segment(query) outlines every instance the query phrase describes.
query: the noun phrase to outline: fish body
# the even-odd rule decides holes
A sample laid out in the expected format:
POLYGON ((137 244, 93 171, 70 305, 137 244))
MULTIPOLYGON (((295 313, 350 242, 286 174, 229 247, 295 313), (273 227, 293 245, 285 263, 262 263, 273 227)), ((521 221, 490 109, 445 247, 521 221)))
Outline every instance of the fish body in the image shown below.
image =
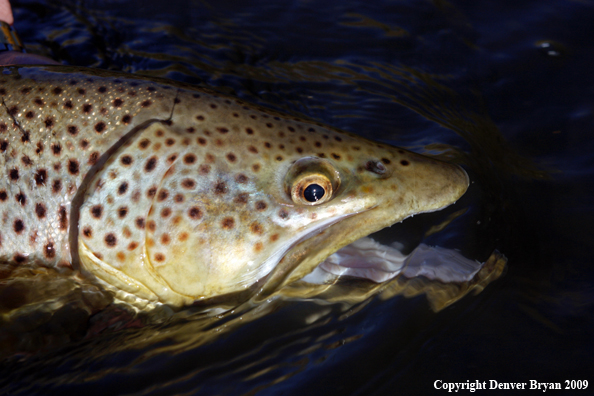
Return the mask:
POLYGON ((10 264, 80 269, 125 301, 169 304, 180 306, 206 299, 248 291, 256 287, 275 288, 306 275, 331 254, 355 240, 418 213, 438 210, 455 202, 467 189, 469 179, 462 168, 305 120, 271 111, 204 89, 176 83, 145 79, 124 74, 55 66, 38 67, 6 67, 0 77, 0 157, 3 164, 0 185, 0 260, 10 264))

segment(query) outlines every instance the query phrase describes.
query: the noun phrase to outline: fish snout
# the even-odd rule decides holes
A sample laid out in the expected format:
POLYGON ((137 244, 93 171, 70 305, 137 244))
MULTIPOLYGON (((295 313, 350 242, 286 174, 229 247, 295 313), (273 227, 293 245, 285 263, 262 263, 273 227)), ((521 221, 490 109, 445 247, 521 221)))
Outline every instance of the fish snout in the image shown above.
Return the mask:
POLYGON ((398 178, 407 186, 407 190, 411 193, 412 206, 414 213, 419 213, 436 211, 446 207, 456 202, 466 191, 469 185, 469 178, 465 170, 460 166, 420 155, 414 154, 408 158, 400 160, 393 176, 398 178))

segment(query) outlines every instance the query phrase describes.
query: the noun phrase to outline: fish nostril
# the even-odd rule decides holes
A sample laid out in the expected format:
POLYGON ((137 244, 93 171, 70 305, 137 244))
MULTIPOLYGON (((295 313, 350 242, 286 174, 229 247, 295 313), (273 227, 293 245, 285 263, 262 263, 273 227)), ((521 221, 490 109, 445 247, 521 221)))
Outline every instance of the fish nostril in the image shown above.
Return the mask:
POLYGON ((379 161, 368 161, 365 166, 366 169, 371 172, 375 173, 379 175, 382 175, 386 173, 387 169, 383 163, 379 161))

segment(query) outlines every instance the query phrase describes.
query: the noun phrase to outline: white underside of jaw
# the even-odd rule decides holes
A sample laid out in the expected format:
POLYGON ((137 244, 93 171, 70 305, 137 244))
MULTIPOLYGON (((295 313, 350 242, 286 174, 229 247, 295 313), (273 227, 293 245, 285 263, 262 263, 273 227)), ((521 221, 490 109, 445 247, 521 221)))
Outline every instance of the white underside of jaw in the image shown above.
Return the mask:
POLYGON ((424 244, 420 245, 408 255, 404 255, 397 249, 379 243, 368 237, 364 237, 341 249, 330 256, 302 280, 309 283, 320 284, 332 282, 338 276, 349 276, 366 279, 379 283, 387 281, 399 275, 409 278, 423 276, 429 279, 446 283, 455 282, 462 282, 471 280, 484 264, 466 258, 456 251, 439 247, 431 247, 424 244))

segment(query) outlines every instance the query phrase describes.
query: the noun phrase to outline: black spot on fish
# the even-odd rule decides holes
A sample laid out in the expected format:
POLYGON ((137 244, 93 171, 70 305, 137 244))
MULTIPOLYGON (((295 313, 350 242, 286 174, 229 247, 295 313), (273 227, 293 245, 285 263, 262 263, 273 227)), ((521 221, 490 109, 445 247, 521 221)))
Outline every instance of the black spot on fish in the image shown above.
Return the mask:
POLYGON ((194 206, 189 209, 188 212, 189 217, 195 220, 199 219, 202 217, 202 213, 200 209, 198 207, 194 206))
POLYGON ((117 240, 116 236, 112 233, 107 233, 104 239, 105 243, 108 247, 112 247, 116 246, 117 242, 117 240))
POLYGON ((21 157, 21 161, 25 166, 29 166, 33 164, 32 160, 28 157, 28 156, 24 155, 21 157))
POLYGON ((146 163, 145 166, 145 170, 146 172, 150 172, 154 170, 156 168, 157 162, 157 157, 153 156, 154 157, 149 158, 146 163))
POLYGON ((90 211, 92 216, 97 219, 101 218, 103 209, 102 205, 98 204, 100 205, 95 205, 91 207, 90 211))
POLYGON ((184 163, 189 165, 195 163, 196 159, 196 156, 193 154, 186 154, 183 158, 184 163))
POLYGON ((19 172, 17 168, 14 168, 9 171, 9 176, 12 181, 17 181, 19 178, 19 172))
POLYGON ((145 227, 145 222, 144 218, 140 217, 137 217, 135 221, 136 226, 140 229, 144 229, 145 227))
POLYGON ((119 218, 123 218, 127 215, 128 211, 128 208, 124 206, 118 209, 118 214, 119 218))
POLYGON ((60 155, 61 151, 61 147, 60 143, 55 143, 51 145, 51 148, 53 152, 53 154, 57 156, 60 155))
POLYGON ((157 199, 160 202, 164 201, 168 196, 168 191, 165 189, 161 189, 158 194, 157 199))
POLYGON ((230 229, 234 228, 235 222, 233 218, 231 217, 227 217, 223 219, 221 223, 223 229, 230 229))
POLYGON ((140 141, 138 145, 139 148, 144 150, 145 149, 149 146, 151 142, 148 139, 144 139, 140 141))
POLYGON ((77 135, 79 130, 77 126, 73 125, 69 125, 67 128, 68 133, 72 135, 72 136, 76 136, 77 135))
POLYGON ((93 165, 98 161, 100 154, 99 152, 95 152, 91 153, 88 160, 88 164, 93 165))
POLYGON ((55 195, 56 194, 61 190, 61 180, 59 179, 55 179, 52 185, 52 191, 55 195))
POLYGON ((97 133, 101 133, 105 130, 106 126, 106 125, 103 121, 99 122, 95 125, 95 130, 97 133))
POLYGON ((16 233, 19 234, 25 229, 25 226, 22 220, 20 219, 16 219, 13 224, 13 228, 16 233))
POLYGON ((279 217, 284 220, 288 219, 289 218, 289 214, 285 209, 281 209, 279 212, 279 217))
POLYGON ((182 187, 187 189, 191 189, 195 187, 196 183, 194 180, 190 179, 184 179, 181 183, 182 187))
POLYGON ((45 182, 47 178, 47 170, 45 169, 39 169, 35 174, 34 178, 37 186, 41 185, 45 185, 45 182))
POLYGON ((87 103, 83 105, 82 109, 83 113, 87 114, 91 112, 92 110, 92 105, 88 103, 87 103))
POLYGON ((78 174, 79 170, 79 164, 77 160, 75 159, 70 159, 68 162, 68 169, 70 174, 74 175, 78 174))
POLYGON ((25 206, 26 204, 27 199, 25 194, 21 192, 15 195, 15 199, 21 206, 25 206))
POLYGON ((60 206, 58 212, 59 229, 61 230, 65 230, 67 229, 68 221, 66 208, 64 206, 60 206))
POLYGON ((127 182, 122 182, 118 188, 118 194, 120 195, 124 194, 127 190, 128 188, 128 184, 127 182))
POLYGON ((249 195, 246 193, 240 193, 234 200, 234 202, 240 204, 247 204, 249 195))
POLYGON ((46 258, 50 259, 54 258, 56 253, 52 242, 48 242, 44 247, 44 254, 46 258))
POLYGON ((133 162, 133 158, 129 155, 125 155, 121 157, 121 162, 124 166, 128 166, 132 164, 133 162))
POLYGON ((227 187, 225 183, 226 182, 220 181, 215 184, 214 189, 215 194, 225 194, 227 191, 227 187))
POLYGON ((35 212, 38 218, 41 219, 45 217, 46 213, 46 208, 44 204, 42 203, 37 203, 35 207, 35 212))

